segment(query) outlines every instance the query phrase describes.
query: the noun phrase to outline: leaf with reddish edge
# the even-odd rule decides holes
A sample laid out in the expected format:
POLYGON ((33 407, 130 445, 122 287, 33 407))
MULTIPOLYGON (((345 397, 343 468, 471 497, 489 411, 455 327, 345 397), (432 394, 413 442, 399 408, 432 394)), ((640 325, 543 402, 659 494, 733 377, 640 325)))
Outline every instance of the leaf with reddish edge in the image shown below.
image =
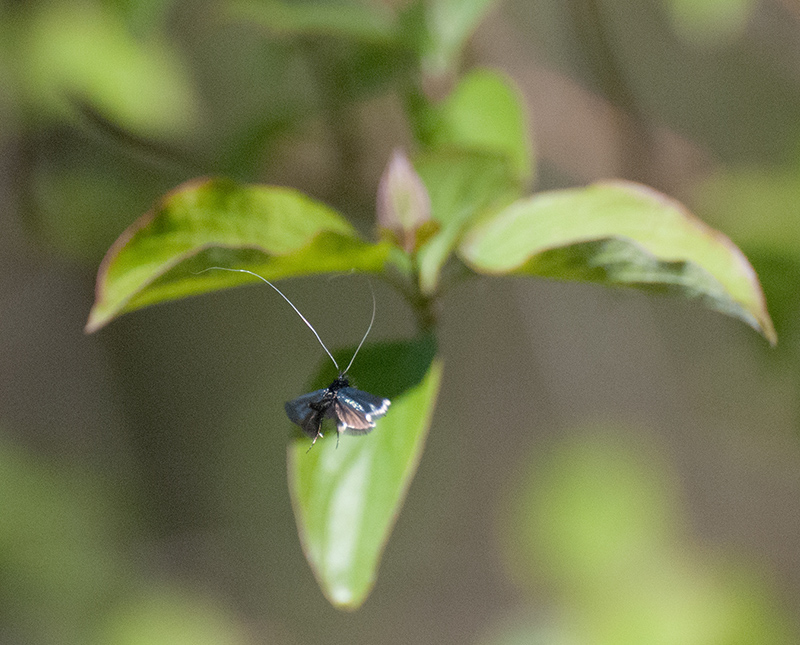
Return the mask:
POLYGON ((211 266, 249 269, 271 279, 340 271, 381 272, 390 249, 387 243, 372 244, 361 240, 348 222, 332 209, 290 188, 258 185, 245 185, 222 179, 198 179, 185 183, 166 195, 155 208, 128 228, 107 252, 98 272, 95 301, 86 326, 87 334, 97 330, 119 315, 153 304, 199 294, 256 280, 247 274, 224 272, 196 273, 211 266))
POLYGON ((747 259, 731 240, 693 216, 678 202, 650 188, 630 182, 616 181, 595 184, 585 188, 545 192, 515 202, 482 218, 467 231, 458 250, 468 266, 481 273, 528 275, 633 287, 654 291, 670 291, 701 300, 705 306, 742 320, 763 334, 774 345, 776 335, 757 276, 747 259))

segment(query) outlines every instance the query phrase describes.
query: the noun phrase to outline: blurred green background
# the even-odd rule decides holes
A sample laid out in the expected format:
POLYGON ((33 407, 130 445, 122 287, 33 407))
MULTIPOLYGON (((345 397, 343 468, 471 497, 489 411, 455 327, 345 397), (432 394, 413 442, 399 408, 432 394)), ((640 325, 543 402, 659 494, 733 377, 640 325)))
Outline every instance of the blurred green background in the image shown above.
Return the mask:
MULTIPOLYGON (((442 304, 443 389, 422 463, 390 541, 372 598, 354 615, 332 609, 318 590, 297 539, 286 485, 284 401, 299 394, 322 356, 310 333, 271 292, 253 287, 135 312, 88 338, 83 332, 99 260, 118 234, 166 191, 185 179, 206 174, 293 186, 339 209, 371 235, 376 184, 393 148, 412 140, 397 88, 408 61, 380 43, 381 28, 410 2, 373 2, 361 36, 346 41, 336 36, 353 5, 300 3, 325 26, 314 36, 291 33, 276 2, 263 2, 268 20, 233 19, 223 3, 151 0, 3 1, 0 13, 0 643, 74 645, 473 643, 484 645, 704 645, 797 643, 800 596, 800 333, 800 6, 791 0, 508 0, 492 8, 468 45, 463 64, 495 66, 516 81, 527 102, 538 158, 538 191, 616 176, 642 181, 676 197, 743 247, 761 277, 781 341, 775 350, 741 323, 676 300, 545 281, 481 279, 450 292, 442 304)), ((291 298, 334 347, 358 342, 369 299, 357 280, 302 279, 285 284, 291 298)), ((398 296, 379 283, 375 338, 403 338, 414 331, 411 315, 398 296)))

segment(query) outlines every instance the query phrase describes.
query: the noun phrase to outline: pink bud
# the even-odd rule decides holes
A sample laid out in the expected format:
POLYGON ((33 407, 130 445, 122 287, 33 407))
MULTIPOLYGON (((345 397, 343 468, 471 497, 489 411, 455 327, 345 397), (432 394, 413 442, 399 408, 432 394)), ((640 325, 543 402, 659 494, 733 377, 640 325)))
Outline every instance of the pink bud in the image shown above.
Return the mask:
POLYGON ((409 253, 416 251, 424 240, 420 235, 421 229, 431 228, 425 225, 431 222, 431 209, 430 200, 425 186, 402 150, 396 148, 380 180, 377 196, 377 219, 379 228, 383 234, 387 234, 400 246, 409 253))

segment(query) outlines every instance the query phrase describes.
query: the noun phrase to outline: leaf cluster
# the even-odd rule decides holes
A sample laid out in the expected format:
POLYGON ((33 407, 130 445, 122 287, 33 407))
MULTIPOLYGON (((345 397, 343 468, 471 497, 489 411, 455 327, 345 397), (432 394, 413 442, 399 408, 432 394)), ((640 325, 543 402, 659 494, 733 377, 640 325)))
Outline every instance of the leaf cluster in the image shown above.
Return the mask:
MULTIPOLYGON (((324 593, 337 607, 356 608, 365 600, 374 582, 381 554, 421 456, 444 369, 435 342, 437 305, 443 292, 459 280, 480 275, 542 277, 681 294, 745 322, 774 343, 776 339, 758 280, 747 259, 729 239, 696 219, 677 202, 645 186, 614 180, 579 188, 527 194, 535 174, 535 158, 525 107, 513 82, 498 72, 478 68, 458 77, 444 99, 431 101, 421 89, 429 79, 455 73, 463 45, 491 3, 486 1, 435 0, 415 3, 395 21, 350 2, 328 15, 317 14, 309 4, 291 5, 275 2, 229 4, 228 15, 300 38, 323 32, 353 46, 400 47, 409 55, 414 73, 406 90, 409 122, 418 139, 408 167, 401 153, 386 169, 379 209, 380 229, 375 241, 364 239, 341 213, 295 190, 285 187, 238 183, 224 178, 195 179, 176 187, 119 237, 102 262, 86 331, 96 331, 120 315, 151 305, 254 281, 247 273, 202 271, 211 266, 251 270, 268 280, 353 271, 384 279, 403 293, 418 324, 419 336, 402 342, 366 345, 357 362, 358 387, 392 399, 391 410, 368 438, 321 442, 310 451, 302 438, 291 441, 288 449, 289 481, 301 542, 324 593)), ((314 385, 322 388, 334 377, 326 365, 314 385)))

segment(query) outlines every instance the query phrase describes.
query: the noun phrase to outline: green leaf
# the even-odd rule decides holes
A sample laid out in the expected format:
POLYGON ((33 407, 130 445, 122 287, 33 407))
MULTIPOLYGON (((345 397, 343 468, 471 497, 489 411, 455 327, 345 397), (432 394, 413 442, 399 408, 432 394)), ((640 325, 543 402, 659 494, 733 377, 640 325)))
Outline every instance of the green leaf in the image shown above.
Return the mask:
POLYGON ((289 188, 239 184, 226 180, 213 179, 188 182, 166 196, 156 208, 133 224, 110 248, 99 270, 94 304, 86 328, 87 332, 95 331, 119 315, 148 305, 254 281, 253 277, 238 273, 222 272, 195 273, 211 266, 250 269, 269 279, 350 270, 377 272, 381 270, 391 247, 386 243, 370 244, 359 239, 348 222, 328 207, 289 188))
POLYGON ((440 223, 440 230, 419 250, 418 257, 421 290, 427 295, 433 294, 438 286, 442 268, 457 245, 463 231, 476 215, 490 207, 498 208, 519 196, 520 187, 506 159, 496 155, 462 152, 452 150, 424 155, 417 160, 416 168, 426 186, 430 197, 432 218, 440 223))
POLYGON ((519 201, 479 222, 465 236, 459 253, 475 271, 496 274, 512 273, 635 287, 659 291, 675 291, 685 296, 700 299, 706 306, 738 318, 757 329, 774 345, 776 337, 757 276, 744 255, 729 239, 694 217, 677 202, 649 188, 629 182, 607 182, 593 185, 587 188, 547 192, 519 201))
POLYGON ((423 71, 427 74, 435 77, 454 73, 467 41, 472 35, 480 22, 496 0, 419 0, 408 9, 405 21, 410 32, 409 37, 414 42, 420 55, 423 71))
POLYGON ((389 43, 394 41, 396 37, 392 15, 373 4, 344 0, 333 2, 284 2, 273 0, 240 0, 231 2, 225 10, 230 17, 245 19, 265 27, 272 31, 297 35, 315 35, 326 34, 370 43, 389 43))
POLYGON ((478 69, 465 76, 447 99, 435 108, 425 110, 420 114, 421 136, 431 149, 416 160, 415 165, 427 188, 431 201, 431 216, 440 226, 440 230, 427 241, 419 251, 417 259, 421 291, 426 295, 432 295, 438 288, 442 270, 469 222, 484 209, 496 208, 519 196, 521 189, 531 178, 533 162, 527 122, 518 91, 506 77, 490 70, 478 69))
POLYGON ((488 69, 477 69, 464 76, 456 88, 436 110, 432 127, 432 146, 439 148, 453 147, 507 157, 518 178, 523 182, 529 182, 533 172, 532 145, 527 120, 520 93, 511 80, 503 75, 488 69))
POLYGON ((31 100, 56 115, 72 113, 74 102, 86 102, 106 118, 140 135, 159 138, 187 134, 199 118, 198 98, 186 69, 175 50, 164 41, 156 38, 138 39, 131 34, 121 20, 101 3, 76 3, 44 3, 32 12, 30 25, 17 49, 20 56, 21 79, 31 100))
MULTIPOLYGON (((437 397, 442 371, 441 361, 435 359, 436 347, 431 335, 414 341, 365 346, 359 354, 353 374, 358 388, 392 400, 391 406, 386 416, 377 421, 377 427, 367 436, 342 436, 337 447, 335 426, 309 450, 310 442, 306 436, 293 441, 288 449, 289 485, 303 549, 324 594, 333 605, 353 610, 363 603, 375 582, 380 558, 419 461, 437 397)), ((335 372, 327 364, 309 390, 325 387, 336 377, 335 372)), ((342 365, 349 359, 350 352, 341 354, 342 365)))

